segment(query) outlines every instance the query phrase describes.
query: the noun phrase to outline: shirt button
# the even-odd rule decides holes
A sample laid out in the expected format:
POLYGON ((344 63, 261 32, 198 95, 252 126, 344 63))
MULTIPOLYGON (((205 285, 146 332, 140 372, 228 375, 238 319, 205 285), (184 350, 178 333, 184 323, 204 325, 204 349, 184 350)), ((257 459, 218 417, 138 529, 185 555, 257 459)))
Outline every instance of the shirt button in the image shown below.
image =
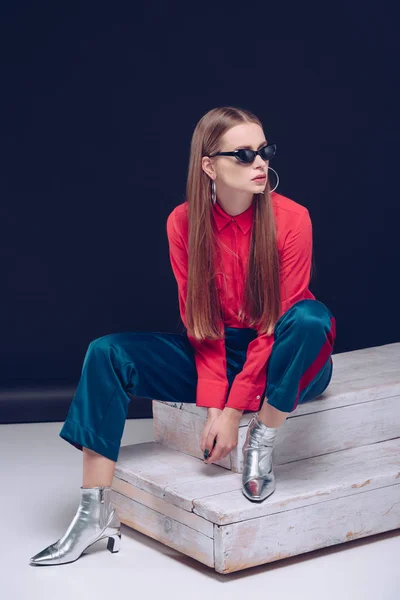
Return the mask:
POLYGON ((257 395, 256 399, 260 399, 260 395, 257 395))

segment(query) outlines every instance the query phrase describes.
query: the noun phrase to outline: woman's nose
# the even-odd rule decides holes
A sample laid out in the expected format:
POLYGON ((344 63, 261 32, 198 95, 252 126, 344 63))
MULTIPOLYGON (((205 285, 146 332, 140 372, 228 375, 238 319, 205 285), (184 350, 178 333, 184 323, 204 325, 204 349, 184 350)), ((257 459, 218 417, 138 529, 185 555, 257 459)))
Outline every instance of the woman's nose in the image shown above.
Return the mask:
POLYGON ((265 167, 266 161, 263 160, 260 155, 257 155, 254 162, 254 166, 260 166, 265 167))

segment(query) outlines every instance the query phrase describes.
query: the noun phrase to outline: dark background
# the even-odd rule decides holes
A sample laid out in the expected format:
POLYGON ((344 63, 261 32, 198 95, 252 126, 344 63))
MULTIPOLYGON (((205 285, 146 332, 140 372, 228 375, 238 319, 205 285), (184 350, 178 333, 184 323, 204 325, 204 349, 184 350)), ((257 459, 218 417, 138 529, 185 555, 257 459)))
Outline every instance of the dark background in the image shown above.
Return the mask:
MULTIPOLYGON (((281 177, 278 192, 307 207, 312 217, 316 271, 309 288, 334 314, 338 326, 334 353, 400 341, 400 324, 398 316, 399 228, 398 170, 399 39, 393 5, 370 3, 279 3, 279 9, 269 3, 135 3, 70 2, 25 2, 1 4, 0 236, 2 285, 0 355, 0 422, 64 420, 79 377, 87 345, 96 337, 121 330, 183 332, 179 315, 176 284, 169 261, 165 219, 175 206, 184 201, 190 142, 196 123, 211 107, 231 105, 249 109, 261 118, 267 138, 279 147, 271 165, 281 177)), ((129 417, 151 417, 151 401, 136 398, 130 405, 129 417)))

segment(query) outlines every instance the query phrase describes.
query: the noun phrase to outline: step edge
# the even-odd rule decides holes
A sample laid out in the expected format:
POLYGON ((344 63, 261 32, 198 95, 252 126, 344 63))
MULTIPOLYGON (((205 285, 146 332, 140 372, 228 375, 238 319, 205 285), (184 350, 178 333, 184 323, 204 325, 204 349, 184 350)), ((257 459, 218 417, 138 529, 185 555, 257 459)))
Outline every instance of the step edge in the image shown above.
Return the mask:
MULTIPOLYGON (((400 484, 400 469, 396 466, 388 466, 387 470, 384 474, 377 465, 373 472, 367 471, 362 474, 358 473, 359 482, 351 484, 346 482, 345 487, 339 485, 333 488, 328 492, 331 497, 341 490, 349 490, 354 492, 345 494, 345 496, 361 493, 360 489, 362 484, 368 480, 374 480, 374 485, 367 489, 370 490, 391 485, 396 485, 397 478, 400 484)), ((221 513, 219 507, 210 507, 211 499, 217 496, 221 497, 241 491, 239 482, 236 489, 223 492, 219 492, 202 497, 194 498, 189 500, 192 506, 192 512, 215 523, 220 525, 227 524, 226 518, 230 519, 229 523, 237 522, 233 517, 234 513, 230 513, 230 518, 225 514, 221 517, 221 513), (204 516, 206 512, 209 516, 204 516)), ((382 460, 385 458, 384 453, 385 449, 389 448, 397 454, 400 450, 400 437, 390 439, 375 443, 343 450, 315 457, 305 458, 295 462, 311 462, 324 457, 330 457, 333 455, 343 455, 343 453, 357 454, 362 456, 363 453, 367 455, 374 449, 382 450, 382 460)), ((183 492, 179 492, 178 486, 183 486, 191 482, 180 482, 173 491, 173 485, 153 483, 146 474, 142 479, 147 483, 145 488, 138 487, 159 498, 163 498, 167 492, 171 499, 171 503, 186 510, 182 505, 183 502, 189 502, 183 492), (174 497, 170 492, 175 491, 174 497)), ((279 504, 290 502, 296 502, 301 495, 296 496, 287 496, 276 501, 272 496, 267 508, 271 509, 279 504)), ((274 467, 274 471, 277 482, 284 472, 290 469, 291 462, 283 465, 278 465, 274 467)), ((327 494, 322 490, 318 491, 314 490, 307 498, 309 500, 327 494)), ((124 480, 133 485, 130 481, 126 479, 126 473, 117 468, 118 462, 115 471, 115 477, 122 479, 122 475, 124 475, 124 480)), ((255 518, 272 514, 276 514, 282 510, 276 510, 273 512, 268 510, 268 512, 248 517, 255 518)), ((241 474, 231 473, 223 476, 234 478, 241 482, 241 474)), ((133 473, 133 478, 139 481, 141 480, 140 473, 133 473)), ((188 461, 200 460, 189 455, 185 455, 188 461)), ((262 504, 251 503, 254 510, 258 506, 262 506, 262 504)), ((145 444, 156 444, 160 446, 157 442, 145 442, 137 446, 145 444)), ((180 451, 167 448, 169 452, 175 453, 180 451)), ((303 506, 320 503, 319 502, 309 502, 303 506)), ((294 510, 297 506, 290 507, 284 510, 294 510)), ((324 469, 323 462, 318 468, 324 469)), ((320 500, 320 502, 327 501, 326 498, 320 500)), ((224 469, 222 467, 215 466, 219 469, 224 469)), ((242 511, 241 507, 237 512, 242 511)))

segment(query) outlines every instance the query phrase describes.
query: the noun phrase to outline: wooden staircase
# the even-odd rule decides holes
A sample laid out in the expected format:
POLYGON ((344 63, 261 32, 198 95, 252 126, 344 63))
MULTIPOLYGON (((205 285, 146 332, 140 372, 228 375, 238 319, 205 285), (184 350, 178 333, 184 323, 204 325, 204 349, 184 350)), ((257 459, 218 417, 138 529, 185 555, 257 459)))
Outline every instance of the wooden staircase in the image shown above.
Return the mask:
POLYGON ((400 528, 400 342, 386 345, 333 355, 333 376, 325 393, 313 400, 297 407, 280 428, 275 441, 273 458, 276 483, 276 491, 261 503, 250 502, 241 492, 242 449, 252 412, 244 413, 240 423, 238 446, 219 463, 204 465, 200 440, 208 409, 191 404, 178 404, 153 400, 155 441, 121 447, 112 486, 112 499, 123 523, 211 567, 220 573, 228 573, 390 530, 400 528))

